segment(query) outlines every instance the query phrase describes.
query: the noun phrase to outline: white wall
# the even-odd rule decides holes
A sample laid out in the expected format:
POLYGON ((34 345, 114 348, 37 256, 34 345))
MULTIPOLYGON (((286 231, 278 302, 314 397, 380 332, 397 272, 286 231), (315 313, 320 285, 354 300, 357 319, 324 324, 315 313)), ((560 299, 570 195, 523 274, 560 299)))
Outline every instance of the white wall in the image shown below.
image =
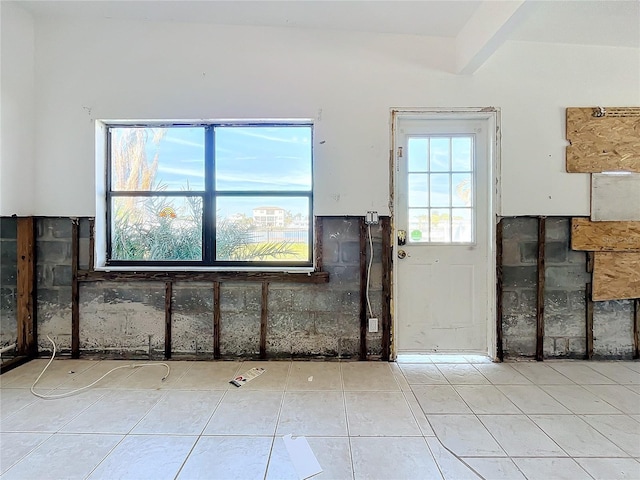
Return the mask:
POLYGON ((96 22, 37 21, 36 34, 36 96, 37 102, 35 215, 94 215, 94 119, 112 119, 310 117, 316 119, 316 214, 360 215, 371 209, 388 214, 390 107, 496 106, 502 109, 502 215, 586 215, 589 211, 589 176, 564 173, 565 108, 569 106, 627 106, 640 104, 640 63, 637 49, 605 48, 511 42, 503 46, 473 77, 451 75, 454 59, 452 40, 406 36, 252 27, 227 27, 193 24, 104 21, 96 22))
POLYGON ((0 215, 34 215, 34 149, 35 127, 34 100, 34 60, 35 50, 34 23, 31 15, 20 8, 2 1, 0 9, 0 59, 0 103, 1 107, 0 120, 0 215))

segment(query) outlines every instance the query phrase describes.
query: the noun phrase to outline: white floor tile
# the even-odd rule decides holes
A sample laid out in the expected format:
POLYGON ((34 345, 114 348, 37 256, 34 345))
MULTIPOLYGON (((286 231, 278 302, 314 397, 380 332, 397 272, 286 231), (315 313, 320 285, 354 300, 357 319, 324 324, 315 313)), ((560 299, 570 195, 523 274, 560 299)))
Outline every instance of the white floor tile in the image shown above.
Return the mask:
POLYGON ((0 392, 0 422, 4 421, 5 419, 19 411, 19 410, 36 401, 38 399, 26 388, 3 388, 0 392))
POLYGON ((174 479, 184 461, 198 438, 194 436, 164 436, 160 437, 151 435, 129 435, 105 458, 87 479, 92 480, 169 480, 174 479))
POLYGON ((436 435, 442 444, 459 456, 505 456, 503 449, 498 445, 489 432, 476 416, 472 415, 428 415, 428 418, 436 435))
POLYGON ((347 436, 347 427, 344 403, 343 392, 329 392, 286 392, 282 406, 276 432, 279 436, 290 434, 297 436, 347 436))
POLYGON ((631 456, 640 457, 640 423, 636 423, 626 415, 584 415, 581 418, 619 447, 631 456))
POLYGON ((472 467, 486 480, 526 480, 524 476, 510 458, 468 458, 464 460, 472 467))
POLYGON ((572 384, 575 383, 574 382, 551 367, 539 362, 512 363, 513 368, 533 382, 538 385, 572 384))
MULTIPOLYGON (((64 359, 55 359, 46 370, 36 385, 36 391, 41 392, 45 392, 50 389, 55 388, 71 379, 80 375, 86 370, 100 363, 96 361, 64 359)), ((37 359, 29 362, 0 376, 2 388, 30 388, 47 365, 48 359, 37 359)))
POLYGON ((405 480, 426 479, 432 480, 443 479, 424 439, 419 437, 410 438, 382 437, 373 438, 369 437, 355 437, 350 439, 353 461, 353 466, 356 480, 405 480))
POLYGON ((467 414, 472 413, 471 410, 452 385, 417 385, 412 388, 415 396, 425 414, 467 414))
POLYGON ((436 437, 426 438, 430 450, 445 480, 481 480, 481 477, 479 476, 460 459, 455 456, 445 448, 436 437))
POLYGON ((298 362, 292 364, 286 387, 287 391, 317 391, 334 390, 338 391, 342 389, 342 382, 340 364, 331 362, 298 362))
POLYGON ((522 413, 496 386, 490 385, 456 385, 455 389, 475 414, 520 414, 522 413))
POLYGON ((0 448, 0 475, 50 437, 50 434, 38 433, 2 433, 0 436, 0 444, 3 448, 0 448))
POLYGON ((133 373, 113 384, 111 388, 118 389, 168 389, 175 388, 180 379, 186 372, 191 367, 190 362, 172 361, 158 362, 152 361, 150 362, 135 362, 136 365, 146 364, 152 366, 141 366, 134 369, 133 373), (162 380, 167 374, 167 369, 161 364, 166 363, 170 368, 168 376, 164 381, 162 380))
POLYGON ((560 403, 536 385, 499 385, 498 389, 525 414, 570 414, 571 412, 560 403))
POLYGON ((343 383, 345 391, 399 391, 400 389, 387 363, 367 362, 349 362, 347 363, 341 363, 342 375, 343 383))
POLYGON ((224 397, 216 409, 204 431, 204 435, 274 435, 284 392, 270 391, 246 390, 242 388, 227 391, 224 397))
POLYGON ((75 479, 82 479, 86 477, 123 437, 116 435, 91 435, 57 434, 50 437, 34 450, 11 468, 2 476, 3 480, 21 480, 42 478, 75 479))
POLYGON ((624 413, 629 414, 640 414, 640 395, 632 391, 621 385, 586 385, 585 388, 624 413))
POLYGON ((264 478, 272 443, 272 437, 261 437, 203 436, 197 442, 176 479, 181 480, 256 480, 264 478))
POLYGON ((195 391, 171 390, 163 397, 133 429, 132 434, 164 434, 187 435, 197 435, 201 434, 222 397, 223 391, 195 391))
POLYGON ((626 457, 628 455, 604 436, 580 418, 575 416, 559 415, 533 415, 529 417, 563 449, 572 457, 626 457))
POLYGON ((435 365, 431 364, 401 364, 400 367, 407 381, 411 385, 421 384, 436 385, 446 385, 449 383, 435 365))
MULTIPOLYGON (((308 437, 307 440, 312 451, 324 472, 312 478, 329 480, 342 479, 346 480, 353 479, 353 473, 349 440, 347 437, 308 437)), ((282 437, 275 438, 267 472, 266 480, 299 480, 292 461, 287 451, 282 437)))
POLYGON ((588 474, 573 459, 567 458, 513 458, 516 464, 524 474, 528 480, 572 480, 589 479, 588 474))
POLYGON ((193 362, 190 368, 178 379, 174 385, 175 389, 188 390, 225 390, 238 387, 232 386, 229 382, 235 377, 242 362, 232 362, 228 361, 220 362, 213 362, 203 361, 201 362, 193 362))
POLYGON ((640 479, 640 463, 634 459, 620 458, 575 458, 576 462, 596 480, 631 480, 640 479))
POLYGON ((485 364, 475 365, 476 369, 482 373, 493 385, 510 385, 529 384, 533 383, 507 363, 495 363, 493 364, 485 364))
POLYGON ((625 365, 634 365, 636 362, 590 362, 589 367, 601 374, 620 384, 640 384, 640 373, 633 368, 630 368, 625 365))
POLYGON ((509 456, 533 456, 538 457, 561 456, 566 456, 565 452, 555 443, 534 423, 527 417, 523 415, 484 415, 479 417, 480 420, 502 447, 509 456))
POLYGON ((447 381, 453 385, 468 384, 489 384, 489 381, 476 369, 474 365, 468 365, 438 364, 437 367, 447 380, 447 381))
POLYGON ((590 384, 611 384, 616 382, 590 368, 586 363, 580 362, 573 363, 559 362, 550 362, 548 365, 552 368, 579 385, 590 384))
POLYGON ((104 390, 104 396, 77 416, 60 430, 67 433, 96 433, 127 434, 165 394, 161 391, 137 390, 104 390))
POLYGON ((573 413, 578 414, 620 414, 620 411, 594 394, 579 385, 547 385, 540 387, 546 392, 568 409, 573 413))
POLYGON ((345 397, 349 436, 410 436, 421 435, 421 432, 406 401, 402 392, 345 392, 345 397))
POLYGON ((71 390, 84 387, 97 382, 92 388, 111 388, 118 383, 135 372, 135 369, 131 366, 142 362, 136 362, 120 360, 105 360, 97 362, 87 361, 92 365, 74 375, 70 375, 58 388, 71 390))

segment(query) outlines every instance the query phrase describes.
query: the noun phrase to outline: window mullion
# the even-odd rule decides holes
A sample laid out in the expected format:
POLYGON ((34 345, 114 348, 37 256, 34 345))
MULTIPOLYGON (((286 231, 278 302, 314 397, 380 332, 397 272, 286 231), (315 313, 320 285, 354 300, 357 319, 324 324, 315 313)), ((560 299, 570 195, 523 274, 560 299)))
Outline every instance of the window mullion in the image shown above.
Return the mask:
POLYGON ((214 156, 215 144, 215 131, 213 126, 208 126, 205 130, 205 195, 203 209, 203 259, 206 265, 210 265, 214 262, 216 249, 215 242, 215 217, 216 207, 215 184, 215 160, 214 156))

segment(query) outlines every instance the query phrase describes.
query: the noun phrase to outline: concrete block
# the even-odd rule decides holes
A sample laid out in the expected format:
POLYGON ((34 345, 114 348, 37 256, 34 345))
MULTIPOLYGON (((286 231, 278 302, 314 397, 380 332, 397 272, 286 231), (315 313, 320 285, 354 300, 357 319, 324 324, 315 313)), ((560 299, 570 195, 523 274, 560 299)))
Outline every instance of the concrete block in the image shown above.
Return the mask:
POLYGON ((355 217, 323 217, 323 244, 328 241, 335 240, 342 242, 347 241, 357 241, 359 237, 359 220, 355 217))
POLYGON ((586 283, 590 281, 591 275, 586 272, 585 265, 568 265, 564 266, 548 266, 545 270, 545 287, 551 289, 584 290, 586 283))
POLYGON ((524 242, 520 244, 520 260, 522 264, 537 264, 538 252, 538 242, 524 242))
POLYGON ((581 313, 586 315, 586 295, 584 291, 576 290, 568 291, 567 290, 567 294, 569 302, 569 307, 573 312, 577 313, 581 313))
POLYGON ((3 312, 13 310, 17 307, 17 299, 16 292, 15 288, 9 287, 5 287, 4 284, 0 290, 0 308, 3 312))
POLYGON ((593 323, 594 339, 594 357, 613 359, 627 359, 631 358, 633 351, 633 301, 623 300, 620 301, 594 302, 594 319, 593 323))
POLYGON ((54 281, 53 266, 45 264, 37 264, 36 269, 36 282, 38 288, 47 287, 53 286, 54 281))
POLYGON ((87 239, 87 241, 90 237, 90 217, 81 217, 79 220, 79 235, 80 239, 87 239))
POLYGON ((543 340, 543 355, 545 358, 550 357, 555 357, 556 353, 555 338, 549 336, 545 336, 543 340))
POLYGON ((54 218, 49 217, 45 218, 38 218, 36 221, 36 230, 38 239, 55 238, 62 238, 71 239, 72 227, 72 223, 71 219, 67 217, 59 218, 54 218))
POLYGON ((349 337, 345 336, 338 339, 338 346, 339 356, 342 358, 356 358, 359 356, 360 346, 360 342, 359 337, 349 337))
POLYGON ((0 240, 0 265, 3 267, 17 264, 17 242, 14 240, 0 240))
POLYGON ((103 293, 104 303, 116 306, 130 304, 139 304, 150 307, 162 312, 164 322, 165 294, 165 285, 154 282, 139 282, 132 284, 133 283, 120 284, 116 287, 106 288, 103 293))
POLYGON ((569 217, 547 217, 545 221, 545 234, 547 242, 557 240, 563 241, 566 245, 570 237, 571 221, 569 217))
POLYGON ((340 265, 336 266, 327 266, 323 269, 328 272, 330 277, 329 283, 332 287, 348 285, 359 284, 360 272, 359 266, 347 266, 340 265))
POLYGON ((569 338, 569 353, 568 351, 569 356, 576 358, 583 358, 586 352, 586 339, 583 337, 578 337, 574 338, 569 338))
POLYGON ((515 266, 521 265, 520 244, 514 241, 510 242, 503 242, 502 251, 502 265, 515 266))
POLYGON ((229 356, 256 356, 259 352, 260 330, 260 318, 259 314, 252 313, 248 314, 244 313, 227 313, 221 317, 220 351, 222 355, 229 356))
POLYGON ((55 265, 53 268, 53 286, 70 286, 72 283, 72 269, 70 265, 55 265))
POLYGON ((276 287, 270 284, 268 302, 268 308, 269 312, 288 312, 292 310, 293 304, 293 299, 294 291, 289 287, 286 288, 276 287))
POLYGON ((245 311, 260 312, 262 307, 262 283, 244 283, 245 295, 245 311))
POLYGON ((533 341, 517 336, 507 336, 503 338, 503 349, 505 357, 509 358, 528 357, 533 357, 536 351, 535 340, 533 341))
POLYGON ((310 335, 304 332, 293 332, 290 336, 291 346, 291 355, 299 357, 320 356, 336 356, 338 352, 338 337, 327 335, 310 335))
POLYGON ((508 240, 515 240, 519 241, 528 240, 537 240, 538 234, 538 219, 534 217, 506 217, 501 220, 503 224, 503 239, 508 240))
POLYGON ((181 313, 185 315, 192 315, 201 314, 208 315, 211 321, 213 317, 213 288, 191 287, 174 286, 172 292, 172 309, 174 313, 181 313))
POLYGON ((0 274, 0 285, 5 286, 13 286, 17 284, 17 264, 11 265, 3 265, 0 274))
POLYGON ((324 265, 329 265, 338 264, 340 261, 340 244, 336 239, 332 239, 323 244, 322 256, 324 265))
POLYGON ((568 249, 567 254, 567 262, 572 264, 576 264, 585 265, 586 270, 587 258, 587 252, 583 251, 577 251, 568 249))
POLYGON ((503 286, 513 288, 535 288, 537 281, 537 268, 534 266, 522 266, 520 267, 504 266, 502 270, 503 274, 503 286))
POLYGON ((360 261, 360 248, 359 241, 348 241, 346 242, 342 242, 340 246, 341 256, 341 261, 346 264, 355 264, 359 265, 360 261))
POLYGON ((567 291, 561 290, 545 290, 544 294, 545 308, 545 315, 552 314, 563 314, 570 310, 568 296, 567 291))
POLYGON ((62 241, 39 241, 36 248, 37 252, 37 263, 56 264, 64 264, 71 265, 72 261, 71 254, 71 243, 62 241))
POLYGON ((89 239, 85 238, 80 238, 79 243, 79 269, 86 270, 90 268, 90 243, 89 239))
POLYGON ((567 260, 567 256, 569 249, 568 243, 560 241, 548 241, 545 245, 545 265, 556 264, 564 264, 567 260))
POLYGON ((503 291, 503 314, 506 315, 523 315, 521 314, 535 315, 536 303, 536 295, 535 291, 523 289, 517 289, 513 291, 503 291))
POLYGON ((245 291, 242 285, 235 285, 228 283, 222 283, 220 287, 220 308, 221 312, 241 312, 245 307, 245 291))
MULTIPOLYGON (((45 288, 37 289, 36 296, 38 305, 42 305, 44 303, 52 304, 53 305, 57 305, 60 303, 59 292, 57 288, 53 288, 45 288)), ((71 301, 71 297, 69 297, 69 304, 71 301)))
POLYGON ((176 354, 205 355, 213 353, 213 319, 211 314, 198 313, 174 312, 172 316, 172 353, 176 354))
POLYGON ((545 312, 545 336, 560 337, 576 337, 585 335, 585 313, 583 312, 549 313, 545 312))
POLYGON ((17 239, 17 217, 0 217, 0 239, 17 239))

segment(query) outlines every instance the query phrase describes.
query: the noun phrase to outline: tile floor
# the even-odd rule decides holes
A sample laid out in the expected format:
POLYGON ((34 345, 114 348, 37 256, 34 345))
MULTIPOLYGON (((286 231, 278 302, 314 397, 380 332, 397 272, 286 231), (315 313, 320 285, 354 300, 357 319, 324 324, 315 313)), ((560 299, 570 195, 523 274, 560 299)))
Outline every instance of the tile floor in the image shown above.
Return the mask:
MULTIPOLYGON (((0 376, 0 473, 3 480, 62 479, 241 479, 294 480, 298 478, 281 436, 288 434, 306 437, 324 472, 314 478, 375 480, 426 479, 495 479, 518 480, 640 479, 640 362, 560 362, 494 364, 481 357, 420 357, 421 363, 297 362, 170 362, 171 374, 165 382, 159 381, 166 371, 161 367, 119 369, 91 389, 63 399, 45 400, 33 396, 28 389, 47 361, 35 360, 0 376), (264 366, 267 372, 239 389, 227 383, 232 377, 255 366, 264 366)), ((90 383, 123 361, 55 360, 40 382, 38 392, 63 393, 90 383)))

